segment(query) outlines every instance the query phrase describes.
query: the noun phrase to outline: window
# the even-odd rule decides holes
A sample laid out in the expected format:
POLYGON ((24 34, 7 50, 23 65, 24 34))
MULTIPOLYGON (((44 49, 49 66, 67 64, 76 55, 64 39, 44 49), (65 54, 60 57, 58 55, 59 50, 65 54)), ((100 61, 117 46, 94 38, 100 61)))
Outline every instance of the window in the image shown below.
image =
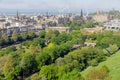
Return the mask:
POLYGON ((111 27, 111 29, 115 29, 115 27, 111 27))
POLYGON ((118 28, 120 27, 116 27, 116 30, 120 29, 118 28))

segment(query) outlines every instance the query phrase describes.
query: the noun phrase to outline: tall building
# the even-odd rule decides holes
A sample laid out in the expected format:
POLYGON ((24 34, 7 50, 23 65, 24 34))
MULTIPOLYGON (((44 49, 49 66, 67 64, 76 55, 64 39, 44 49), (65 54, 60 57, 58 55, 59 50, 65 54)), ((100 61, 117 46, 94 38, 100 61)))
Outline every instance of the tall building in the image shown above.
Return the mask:
POLYGON ((16 20, 19 21, 19 14, 17 9, 16 20))
POLYGON ((83 10, 81 8, 80 19, 84 21, 84 19, 83 10))
POLYGON ((83 18, 83 10, 81 8, 81 12, 80 17, 83 18))

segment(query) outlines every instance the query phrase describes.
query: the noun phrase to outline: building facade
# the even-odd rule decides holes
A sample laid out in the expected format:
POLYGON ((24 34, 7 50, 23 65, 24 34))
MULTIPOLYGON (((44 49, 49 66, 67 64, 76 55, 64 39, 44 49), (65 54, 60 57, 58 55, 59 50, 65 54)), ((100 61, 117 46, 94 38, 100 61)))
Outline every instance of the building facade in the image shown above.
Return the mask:
POLYGON ((111 17, 107 14, 101 11, 97 11, 95 15, 93 16, 93 20, 95 20, 97 22, 105 22, 109 20, 110 18, 111 17))
POLYGON ((69 33, 73 30, 69 27, 48 27, 44 30, 48 31, 49 30, 58 30, 60 33, 64 32, 69 33))
POLYGON ((109 30, 116 31, 120 31, 120 20, 112 20, 110 21, 105 23, 104 26, 104 30, 109 30))

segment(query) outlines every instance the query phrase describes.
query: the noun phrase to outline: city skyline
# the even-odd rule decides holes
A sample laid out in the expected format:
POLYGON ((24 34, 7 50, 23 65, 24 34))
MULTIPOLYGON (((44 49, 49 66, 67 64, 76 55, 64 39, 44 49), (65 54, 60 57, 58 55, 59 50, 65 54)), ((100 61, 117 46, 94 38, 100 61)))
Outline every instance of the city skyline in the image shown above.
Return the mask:
POLYGON ((118 0, 113 0, 115 1, 111 0, 98 0, 100 1, 96 0, 83 0, 85 1, 81 0, 73 0, 75 1, 71 0, 0 0, 0 9, 38 9, 45 10, 43 9, 47 10, 51 9, 55 10, 59 9, 60 10, 65 10, 70 9, 70 10, 85 9, 89 9, 93 10, 100 9, 107 10, 115 8, 116 9, 120 9, 120 5, 119 7, 120 1, 118 0))

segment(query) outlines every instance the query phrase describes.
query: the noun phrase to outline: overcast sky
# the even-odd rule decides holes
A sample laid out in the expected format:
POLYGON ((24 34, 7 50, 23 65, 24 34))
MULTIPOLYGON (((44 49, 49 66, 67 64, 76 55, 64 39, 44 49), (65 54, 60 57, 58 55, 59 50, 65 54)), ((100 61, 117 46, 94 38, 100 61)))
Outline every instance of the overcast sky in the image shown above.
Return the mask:
POLYGON ((120 0, 0 0, 0 9, 3 9, 1 8, 6 9, 111 9, 115 8, 116 9, 120 9, 120 0))

